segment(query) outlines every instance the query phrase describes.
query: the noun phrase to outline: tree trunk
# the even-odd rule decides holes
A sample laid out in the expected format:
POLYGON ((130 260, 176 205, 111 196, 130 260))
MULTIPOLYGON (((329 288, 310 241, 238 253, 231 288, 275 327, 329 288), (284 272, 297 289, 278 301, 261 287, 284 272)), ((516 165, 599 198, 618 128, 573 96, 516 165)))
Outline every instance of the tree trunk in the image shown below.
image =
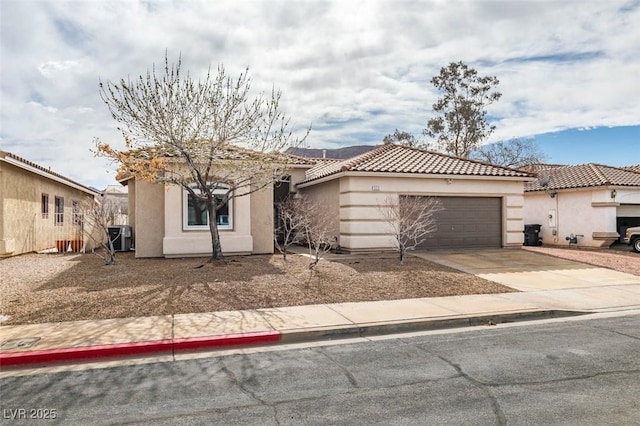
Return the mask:
POLYGON ((207 207, 209 214, 209 226, 211 237, 212 247, 212 251, 210 261, 219 261, 223 260, 223 255, 220 242, 219 233, 216 222, 216 210, 212 203, 210 206, 209 202, 207 207))

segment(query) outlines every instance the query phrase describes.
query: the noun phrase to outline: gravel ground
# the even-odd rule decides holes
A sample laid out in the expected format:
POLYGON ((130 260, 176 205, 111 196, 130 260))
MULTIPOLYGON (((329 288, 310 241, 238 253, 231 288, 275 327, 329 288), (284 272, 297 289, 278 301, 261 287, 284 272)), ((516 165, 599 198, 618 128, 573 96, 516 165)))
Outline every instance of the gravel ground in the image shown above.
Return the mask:
POLYGON ((0 314, 5 317, 4 324, 20 324, 203 312, 328 303, 335 303, 473 294, 510 292, 516 290, 418 258, 410 258, 404 266, 398 265, 397 258, 388 256, 344 257, 337 261, 322 261, 312 274, 307 270, 308 258, 291 254, 285 265, 280 255, 230 257, 228 264, 204 263, 204 259, 135 259, 133 253, 119 254, 115 265, 106 266, 94 255, 30 254, 0 260, 0 291, 1 295, 0 314))
POLYGON ((640 276, 640 253, 636 253, 629 250, 591 249, 561 248, 543 247, 523 247, 524 249, 557 257, 581 262, 614 270, 640 276))

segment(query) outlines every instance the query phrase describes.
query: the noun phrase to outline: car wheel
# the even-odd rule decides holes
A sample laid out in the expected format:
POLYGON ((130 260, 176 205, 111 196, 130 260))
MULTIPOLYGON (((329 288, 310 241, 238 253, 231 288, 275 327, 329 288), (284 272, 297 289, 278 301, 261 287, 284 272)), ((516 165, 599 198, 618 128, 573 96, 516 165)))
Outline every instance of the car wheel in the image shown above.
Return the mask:
POLYGON ((637 238, 632 242, 633 250, 636 252, 640 253, 640 238, 637 238))

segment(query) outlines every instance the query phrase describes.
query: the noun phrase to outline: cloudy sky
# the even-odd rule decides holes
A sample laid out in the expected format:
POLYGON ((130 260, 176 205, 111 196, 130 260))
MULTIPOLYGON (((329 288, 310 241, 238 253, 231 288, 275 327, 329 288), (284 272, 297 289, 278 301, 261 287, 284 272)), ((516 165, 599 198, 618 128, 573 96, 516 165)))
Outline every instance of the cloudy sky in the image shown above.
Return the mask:
POLYGON ((428 81, 450 62, 462 60, 484 75, 497 75, 503 98, 489 110, 497 129, 490 140, 533 136, 556 163, 598 162, 619 165, 640 163, 640 1, 593 0, 569 1, 444 1, 220 1, 65 1, 1 0, 1 111, 0 148, 47 166, 82 183, 100 188, 113 183, 113 166, 91 155, 94 137, 118 146, 122 139, 99 95, 98 80, 113 80, 143 74, 153 63, 162 63, 166 49, 171 59, 182 55, 183 65, 195 78, 204 74, 209 65, 224 64, 231 76, 249 67, 255 90, 270 90, 272 85, 283 91, 282 106, 299 128, 313 125, 307 146, 332 148, 356 144, 376 144, 396 128, 420 135, 432 113, 431 106, 438 96, 428 81))

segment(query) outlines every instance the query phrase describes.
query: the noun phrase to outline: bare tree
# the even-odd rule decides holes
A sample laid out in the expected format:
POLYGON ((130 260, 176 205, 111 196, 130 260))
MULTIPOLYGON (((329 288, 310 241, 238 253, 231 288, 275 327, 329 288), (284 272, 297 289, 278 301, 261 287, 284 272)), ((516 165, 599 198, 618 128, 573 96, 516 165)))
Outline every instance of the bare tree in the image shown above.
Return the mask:
POLYGON ((305 201, 300 198, 296 198, 290 195, 280 202, 275 203, 277 219, 277 225, 274 234, 275 247, 281 252, 285 261, 287 258, 287 250, 289 246, 302 242, 304 239, 304 232, 307 227, 306 223, 308 218, 305 214, 305 201))
POLYGON ((282 178, 292 159, 281 153, 285 147, 298 146, 306 137, 308 130, 301 140, 292 137, 290 121, 280 109, 281 92, 272 89, 270 96, 250 94, 251 80, 245 71, 235 80, 227 75, 223 66, 219 66, 214 76, 210 70, 204 78, 196 81, 181 71, 181 58, 172 66, 165 54, 164 72, 157 73, 155 67, 135 80, 122 79, 117 83, 100 83, 100 94, 125 138, 126 150, 120 151, 103 142, 97 141, 97 153, 121 163, 121 170, 147 181, 180 186, 187 192, 191 208, 202 213, 198 217, 198 225, 208 225, 211 236, 212 253, 210 260, 223 260, 216 214, 235 198, 268 188, 282 178))
POLYGON ((499 80, 495 77, 490 76, 480 77, 475 69, 468 66, 462 62, 452 62, 446 67, 441 68, 439 75, 432 78, 431 83, 444 95, 433 104, 433 109, 437 116, 429 120, 423 132, 426 136, 436 138, 437 143, 442 151, 460 157, 467 158, 473 149, 493 132, 495 126, 489 125, 486 119, 487 112, 486 107, 500 99, 501 93, 492 90, 499 84, 499 80))
POLYGON ((334 217, 329 208, 328 203, 311 202, 305 199, 303 213, 305 218, 304 223, 304 233, 307 243, 309 249, 309 253, 312 259, 308 266, 312 271, 318 263, 323 254, 327 253, 333 248, 337 241, 332 224, 334 217))
POLYGON ((502 141, 482 146, 473 151, 471 156, 475 159, 498 165, 517 168, 530 164, 536 164, 543 163, 547 160, 547 156, 541 151, 533 139, 513 139, 508 141, 502 141))
POLYGON ((84 203, 82 210, 83 225, 85 230, 85 234, 91 241, 94 248, 99 247, 103 251, 97 251, 93 250, 93 253, 104 261, 105 265, 111 265, 116 263, 116 252, 114 246, 114 242, 109 233, 109 226, 114 224, 115 219, 121 210, 120 206, 109 201, 101 203, 94 201, 84 203))
POLYGON ((405 255, 408 250, 414 250, 420 244, 426 240, 428 234, 436 230, 436 221, 434 215, 436 212, 444 210, 439 200, 431 197, 427 197, 400 195, 397 200, 393 197, 387 196, 378 207, 387 223, 392 231, 394 248, 398 251, 400 265, 404 264, 405 255))

